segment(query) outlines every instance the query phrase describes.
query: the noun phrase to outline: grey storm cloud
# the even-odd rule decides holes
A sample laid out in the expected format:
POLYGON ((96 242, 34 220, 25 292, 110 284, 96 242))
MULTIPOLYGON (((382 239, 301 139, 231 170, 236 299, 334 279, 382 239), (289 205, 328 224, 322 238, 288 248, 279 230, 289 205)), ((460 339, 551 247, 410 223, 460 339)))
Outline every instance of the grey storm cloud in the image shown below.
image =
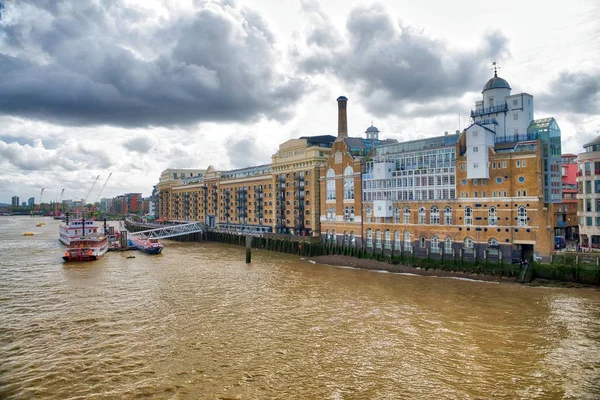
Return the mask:
POLYGON ((547 111, 560 112, 566 112, 578 114, 598 114, 600 107, 600 71, 593 74, 582 72, 561 72, 557 79, 550 84, 551 92, 542 94, 537 97, 539 103, 539 107, 547 111))
POLYGON ((230 162, 233 168, 242 168, 253 165, 267 164, 270 160, 270 155, 267 150, 259 145, 254 137, 249 136, 245 136, 229 144, 228 151, 230 162))
POLYGON ((153 25, 143 13, 128 8, 122 0, 95 2, 90 0, 66 1, 39 1, 9 3, 0 24, 0 67, 0 113, 68 124, 91 125, 149 126, 154 125, 171 126, 206 121, 248 121, 262 116, 283 120, 289 117, 290 108, 304 94, 305 86, 303 80, 274 71, 278 56, 273 35, 259 15, 247 9, 215 3, 200 3, 195 12, 160 20, 153 25))
MULTIPOLYGON (((395 20, 381 5, 351 9, 346 24, 348 43, 342 46, 331 46, 331 41, 322 47, 314 46, 318 40, 309 41, 312 46, 305 52, 298 52, 297 56, 300 67, 304 72, 330 74, 352 85, 357 85, 369 111, 379 116, 384 116, 398 111, 399 105, 411 103, 423 103, 449 97, 456 98, 469 91, 480 90, 480 84, 490 77, 488 61, 508 56, 508 39, 499 32, 489 33, 478 48, 468 51, 448 48, 445 42, 430 38, 409 26, 405 26, 395 20)), ((322 23, 330 29, 334 29, 325 18, 322 23)), ((323 27, 313 23, 315 33, 323 27)))

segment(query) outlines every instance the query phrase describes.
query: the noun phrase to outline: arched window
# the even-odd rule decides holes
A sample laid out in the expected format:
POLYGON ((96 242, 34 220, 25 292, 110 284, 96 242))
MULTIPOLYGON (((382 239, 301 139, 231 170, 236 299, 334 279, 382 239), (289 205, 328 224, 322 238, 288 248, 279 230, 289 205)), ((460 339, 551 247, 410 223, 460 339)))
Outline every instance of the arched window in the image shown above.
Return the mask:
POLYGON ((400 211, 399 207, 395 207, 394 210, 394 223, 400 223, 400 211))
POLYGON ((337 246, 337 240, 336 231, 334 228, 332 231, 332 244, 336 244, 337 246))
POLYGON ((353 231, 351 231, 350 236, 350 245, 351 247, 355 247, 356 245, 356 240, 355 235, 353 231))
POLYGON ((471 238, 470 237, 466 237, 464 240, 464 248, 467 249, 473 249, 473 242, 471 238))
POLYGON ((386 229, 384 235, 384 248, 387 249, 391 249, 391 233, 389 229, 386 229))
POLYGON ((411 235, 409 231, 407 230, 405 230, 404 233, 404 246, 406 247, 410 247, 412 244, 411 239, 411 235))
POLYGON ((421 248, 425 248, 426 246, 426 241, 425 237, 421 237, 419 241, 419 247, 421 248))
POLYGON ((426 211, 425 207, 420 207, 418 213, 418 223, 421 225, 426 224, 426 211))
POLYGON ((497 240, 494 238, 490 238, 488 241, 488 246, 486 246, 490 249, 497 249, 499 248, 499 244, 497 240))
POLYGON ((367 223, 371 223, 372 221, 372 208, 369 206, 367 206, 366 209, 366 221, 367 223))
POLYGON ((382 244, 381 239, 381 232, 380 230, 376 230, 375 239, 375 246, 377 249, 381 249, 382 244))
POLYGON ((349 245, 349 236, 347 231, 344 231, 343 236, 343 245, 344 247, 348 247, 349 245))
POLYGON ((354 206, 351 206, 350 208, 350 212, 349 219, 350 221, 354 221, 355 217, 355 213, 354 206))
POLYGON ((410 218, 411 216, 409 207, 405 206, 403 209, 403 223, 406 224, 410 224, 410 218))
POLYGON ((451 253, 452 251, 452 239, 448 237, 448 238, 445 239, 444 244, 444 252, 447 253, 451 253))
POLYGON ((434 253, 438 253, 440 252, 439 243, 439 239, 437 235, 434 235, 431 239, 430 251, 434 253))
POLYGON ((517 214, 518 226, 527 226, 527 211, 525 206, 520 206, 519 205, 517 214))
POLYGON ((367 238, 366 239, 366 246, 369 247, 373 247, 373 238, 372 231, 369 227, 369 229, 367 229, 366 234, 367 238))
POLYGON ((326 176, 326 199, 329 200, 334 200, 336 199, 335 188, 335 171, 331 168, 327 171, 326 176))
POLYGON ((330 236, 331 238, 330 231, 328 230, 326 230, 325 241, 327 245, 330 241, 330 236))
POLYGON ((488 223, 490 226, 494 226, 498 225, 498 222, 497 211, 496 207, 493 206, 489 208, 488 213, 488 223))
POLYGON ((444 208, 444 224, 447 225, 452 225, 452 208, 448 206, 444 208))
POLYGON ((436 206, 432 206, 430 209, 430 224, 434 225, 438 225, 440 222, 440 217, 439 208, 436 206))
POLYGON ((465 225, 472 225, 473 221, 473 216, 472 209, 470 206, 466 206, 464 210, 464 221, 465 225))
POLYGON ((396 230, 394 232, 394 248, 396 249, 400 249, 401 245, 400 235, 400 231, 396 230))
POLYGON ((344 171, 344 199, 354 199, 354 174, 353 170, 351 166, 348 166, 344 171))

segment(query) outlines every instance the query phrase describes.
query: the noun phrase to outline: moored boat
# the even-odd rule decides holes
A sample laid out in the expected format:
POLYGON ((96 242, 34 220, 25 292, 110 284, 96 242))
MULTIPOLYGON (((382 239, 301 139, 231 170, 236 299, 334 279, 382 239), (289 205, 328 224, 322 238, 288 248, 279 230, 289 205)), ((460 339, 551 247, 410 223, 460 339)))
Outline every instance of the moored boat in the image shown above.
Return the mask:
POLYGON ((91 261, 96 260, 105 254, 108 250, 109 244, 107 236, 94 234, 71 239, 67 249, 65 251, 63 257, 63 261, 91 261))
POLYGON ((77 219, 73 219, 71 220, 67 219, 65 223, 59 226, 59 239, 63 244, 68 245, 74 240, 76 240, 83 236, 90 235, 99 235, 99 227, 95 221, 91 220, 86 220, 82 218, 77 219))
POLYGON ((162 251, 164 246, 156 239, 148 239, 134 238, 130 240, 132 246, 141 251, 148 254, 160 254, 162 251))

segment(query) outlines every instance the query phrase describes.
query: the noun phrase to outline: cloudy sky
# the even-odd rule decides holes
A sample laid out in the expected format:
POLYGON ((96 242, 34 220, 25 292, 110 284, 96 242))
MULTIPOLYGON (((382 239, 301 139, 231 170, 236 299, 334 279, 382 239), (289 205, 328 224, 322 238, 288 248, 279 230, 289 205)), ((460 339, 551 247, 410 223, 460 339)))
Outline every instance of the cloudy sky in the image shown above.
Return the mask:
POLYGON ((581 152, 581 145, 600 133, 600 3, 596 0, 560 2, 509 0, 501 1, 381 0, 376 2, 352 0, 220 0, 0 0, 3 6, 0 23, 0 202, 9 202, 12 195, 39 200, 40 188, 45 188, 44 201, 57 200, 64 187, 64 198, 79 199, 87 195, 97 175, 101 177, 87 200, 94 201, 109 172, 114 173, 100 197, 110 197, 127 192, 150 193, 162 170, 169 168, 207 168, 230 169, 270 162, 270 157, 285 140, 304 135, 337 134, 337 96, 348 96, 348 126, 351 135, 361 136, 372 120, 386 138, 407 140, 438 135, 467 127, 469 113, 491 75, 491 61, 498 61, 500 75, 510 83, 514 93, 527 92, 535 97, 535 118, 555 116, 563 133, 563 152, 581 152))

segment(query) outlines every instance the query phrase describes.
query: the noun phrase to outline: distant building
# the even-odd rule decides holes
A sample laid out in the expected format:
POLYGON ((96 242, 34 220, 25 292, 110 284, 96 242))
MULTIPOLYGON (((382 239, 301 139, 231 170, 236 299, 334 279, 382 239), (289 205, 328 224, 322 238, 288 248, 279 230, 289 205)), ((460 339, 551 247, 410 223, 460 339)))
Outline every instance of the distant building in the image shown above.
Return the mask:
POLYGON ((32 207, 35 205, 35 198, 33 197, 31 197, 28 199, 27 206, 31 208, 32 207))
POLYGON ((579 242, 583 247, 594 248, 600 248, 600 135, 597 138, 583 146, 585 151, 577 156, 578 169, 577 176, 578 192, 577 196, 578 202, 579 232, 579 242))
POLYGON ((555 205, 554 214, 554 230, 556 236, 564 236, 566 240, 577 240, 579 231, 577 213, 577 155, 573 154, 563 154, 561 158, 562 190, 563 202, 555 205))
POLYGON ((18 207, 20 206, 19 201, 20 203, 20 199, 19 196, 13 196, 11 199, 12 208, 13 207, 18 207))

